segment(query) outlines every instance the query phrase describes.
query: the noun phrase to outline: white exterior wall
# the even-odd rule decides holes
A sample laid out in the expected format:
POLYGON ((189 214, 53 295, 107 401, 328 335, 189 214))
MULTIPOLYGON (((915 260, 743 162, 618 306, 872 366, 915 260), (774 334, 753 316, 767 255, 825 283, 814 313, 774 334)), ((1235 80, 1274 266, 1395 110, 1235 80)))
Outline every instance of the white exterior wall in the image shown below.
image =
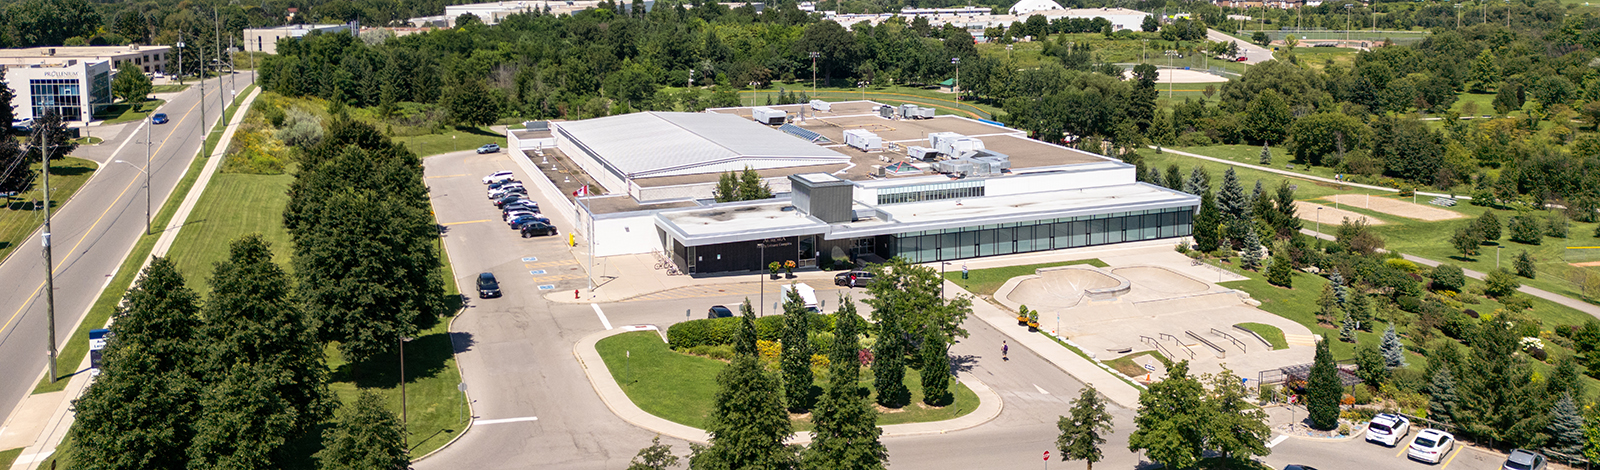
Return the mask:
POLYGON ((34 98, 33 89, 30 85, 33 80, 76 80, 76 94, 78 98, 78 114, 63 117, 63 121, 86 122, 91 120, 96 107, 111 104, 110 87, 110 60, 89 63, 78 61, 57 66, 6 67, 5 85, 13 91, 14 95, 10 105, 15 106, 13 119, 22 120, 39 118, 35 115, 33 104, 34 98), (94 83, 97 77, 104 80, 97 89, 94 83))
POLYGON ((278 41, 287 38, 297 38, 305 36, 314 31, 321 31, 325 34, 349 30, 349 25, 339 24, 341 25, 298 25, 275 28, 245 29, 243 33, 245 50, 255 52, 263 52, 273 54, 277 53, 276 45, 278 41))
MULTIPOLYGON (((594 232, 604 235, 595 238, 594 255, 598 257, 647 253, 656 250, 664 251, 655 221, 655 212, 641 212, 636 216, 609 218, 600 218, 593 221, 594 232)), ((584 223, 589 223, 586 212, 584 223)), ((588 232, 588 227, 582 227, 583 232, 588 232)))
MULTIPOLYGON (((713 199, 715 195, 716 182, 655 187, 641 187, 630 181, 628 194, 643 202, 656 201, 690 199, 713 199)), ((785 176, 762 179, 774 194, 792 192, 792 182, 785 176)))

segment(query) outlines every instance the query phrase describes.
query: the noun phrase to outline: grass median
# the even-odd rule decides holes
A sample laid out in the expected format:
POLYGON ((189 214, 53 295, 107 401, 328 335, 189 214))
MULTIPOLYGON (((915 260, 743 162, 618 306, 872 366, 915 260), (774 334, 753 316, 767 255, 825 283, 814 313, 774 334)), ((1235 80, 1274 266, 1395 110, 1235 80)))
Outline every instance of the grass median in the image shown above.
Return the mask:
MULTIPOLYGON (((713 400, 717 390, 716 375, 727 365, 723 361, 708 358, 681 354, 668 348, 657 333, 647 331, 624 333, 601 340, 596 347, 611 374, 631 400, 645 412, 680 424, 703 429, 714 405, 713 400)), ((922 393, 918 370, 907 368, 905 383, 911 391, 911 404, 897 410, 879 411, 877 425, 886 425, 938 421, 956 418, 974 411, 978 405, 978 397, 964 384, 951 384, 955 402, 945 407, 934 408, 921 405, 922 393)), ((808 417, 793 420, 795 431, 808 431, 813 427, 808 417)), ((870 390, 872 383, 870 368, 863 368, 861 385, 870 390)), ((818 383, 825 382, 825 377, 818 376, 818 383)), ((869 400, 876 396, 874 391, 869 400)))

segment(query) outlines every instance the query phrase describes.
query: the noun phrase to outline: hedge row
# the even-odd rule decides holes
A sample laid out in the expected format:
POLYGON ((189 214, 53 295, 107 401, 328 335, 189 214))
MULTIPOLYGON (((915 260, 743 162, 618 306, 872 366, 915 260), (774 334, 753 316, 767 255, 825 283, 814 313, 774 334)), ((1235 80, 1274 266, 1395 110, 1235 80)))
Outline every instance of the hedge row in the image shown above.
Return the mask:
MULTIPOLYGON (((738 316, 727 318, 690 320, 672 325, 667 331, 669 347, 678 350, 700 346, 711 346, 731 344, 740 321, 738 316)), ((784 315, 770 315, 756 319, 755 324, 759 340, 776 341, 782 336, 784 315)), ((832 331, 834 322, 832 315, 819 314, 811 316, 811 331, 816 332, 832 331)))

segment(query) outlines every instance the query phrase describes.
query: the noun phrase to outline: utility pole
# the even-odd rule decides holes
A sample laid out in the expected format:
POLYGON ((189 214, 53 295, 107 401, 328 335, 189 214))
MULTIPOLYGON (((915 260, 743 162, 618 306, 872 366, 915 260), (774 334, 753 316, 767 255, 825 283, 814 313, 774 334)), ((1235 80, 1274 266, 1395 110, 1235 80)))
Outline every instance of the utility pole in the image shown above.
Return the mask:
POLYGON ((151 235, 151 189, 150 184, 151 158, 151 129, 153 126, 153 118, 147 117, 146 127, 147 133, 146 140, 147 160, 144 173, 145 173, 146 217, 146 235, 151 235))
POLYGON ((180 85, 182 84, 183 78, 182 80, 183 75, 182 68, 183 63, 182 56, 182 52, 184 47, 184 43, 182 40, 182 33, 180 33, 180 40, 175 44, 178 49, 179 58, 178 67, 178 75, 177 77, 180 85))
POLYGON ((816 95, 816 74, 817 70, 816 61, 820 54, 817 52, 809 52, 809 56, 812 60, 812 68, 813 81, 812 85, 813 85, 812 95, 816 95))
POLYGON ((224 94, 226 95, 224 88, 220 79, 221 54, 220 45, 220 20, 216 9, 213 7, 214 25, 216 33, 216 42, 214 46, 216 50, 215 60, 217 61, 217 67, 219 74, 219 81, 217 85, 218 90, 219 110, 219 120, 224 126, 225 113, 226 107, 224 94))
POLYGON ((205 139, 209 137, 209 127, 206 125, 204 95, 205 95, 204 80, 205 63, 203 47, 199 47, 200 61, 201 64, 198 83, 201 97, 200 95, 198 102, 201 115, 201 123, 203 132, 202 137, 202 152, 205 139))
POLYGON ((50 187, 49 182, 50 166, 49 162, 50 150, 53 146, 50 138, 50 129, 45 125, 38 133, 42 146, 43 168, 44 222, 42 234, 43 258, 46 274, 45 290, 46 296, 48 348, 48 372, 51 383, 55 383, 58 377, 57 364, 57 351, 53 286, 53 260, 51 242, 51 234, 50 187))

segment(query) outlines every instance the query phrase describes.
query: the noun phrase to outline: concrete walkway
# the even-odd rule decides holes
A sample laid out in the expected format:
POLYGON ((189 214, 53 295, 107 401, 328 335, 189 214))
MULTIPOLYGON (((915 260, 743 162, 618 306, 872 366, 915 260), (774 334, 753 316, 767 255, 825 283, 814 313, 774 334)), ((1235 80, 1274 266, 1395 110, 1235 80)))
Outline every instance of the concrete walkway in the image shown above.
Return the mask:
MULTIPOLYGON (((592 333, 579 340, 574 346, 573 353, 600 398, 613 413, 631 424, 662 435, 704 444, 709 442, 709 435, 703 430, 664 419, 644 411, 632 402, 616 382, 594 346, 604 338, 624 333, 640 331, 661 331, 653 325, 630 325, 592 333)), ((969 376, 958 376, 959 382, 967 385, 979 399, 979 407, 968 414, 953 419, 933 422, 898 424, 881 426, 883 438, 948 433, 976 427, 997 418, 1003 409, 1001 397, 983 383, 969 376)), ((791 444, 808 444, 812 438, 811 432, 798 432, 786 443, 791 444)))
MULTIPOLYGON (((74 423, 72 401, 80 397, 93 378, 90 373, 73 374, 64 391, 31 395, 21 403, 0 432, 0 449, 11 448, 4 443, 26 443, 26 447, 12 465, 13 470, 35 470, 49 460, 74 423)), ((168 225, 169 229, 162 232, 153 248, 151 256, 164 256, 217 168, 221 163, 233 135, 253 101, 261 93, 258 87, 240 102, 232 119, 224 129, 222 136, 194 185, 187 194, 168 225)), ((87 354, 76 370, 85 371, 90 367, 87 354)), ((150 263, 148 256, 141 266, 140 271, 150 263)))
MULTIPOLYGON (((1554 302, 1580 311, 1600 319, 1600 306, 1552 292, 1524 285, 1517 290, 1529 295, 1554 302)), ((1408 254, 1401 254, 1404 259, 1420 264, 1432 267, 1440 266, 1441 262, 1408 254)), ((1335 236, 1316 232, 1312 230, 1303 228, 1301 232, 1326 240, 1335 240, 1335 236)), ((1481 280, 1485 279, 1486 274, 1475 270, 1463 269, 1465 275, 1474 279, 1481 280)))
MULTIPOLYGON (((1252 164, 1242 163, 1224 159, 1165 148, 1161 148, 1160 151, 1236 166, 1298 178, 1367 189, 1390 192, 1399 192, 1399 189, 1351 182, 1316 176, 1252 164)), ((1451 197, 1461 200, 1471 200, 1470 196, 1455 195, 1418 191, 1416 195, 1434 197, 1451 197)), ((1157 149, 1156 145, 1148 148, 1157 149)))

